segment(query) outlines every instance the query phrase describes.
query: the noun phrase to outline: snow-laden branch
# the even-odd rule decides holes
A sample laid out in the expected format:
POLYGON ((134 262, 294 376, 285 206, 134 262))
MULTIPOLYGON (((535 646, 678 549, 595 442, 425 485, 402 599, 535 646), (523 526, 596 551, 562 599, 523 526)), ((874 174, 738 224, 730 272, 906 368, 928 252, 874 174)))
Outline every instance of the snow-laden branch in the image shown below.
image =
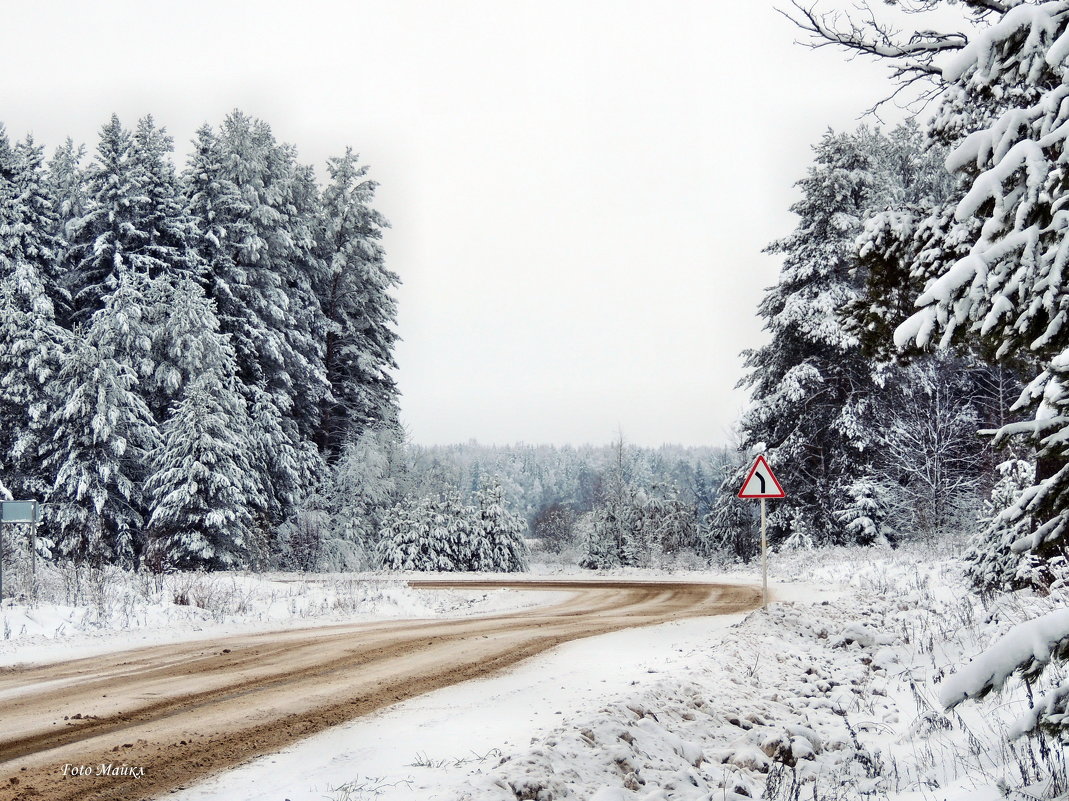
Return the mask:
POLYGON ((938 693, 940 702, 949 709, 970 698, 982 698, 992 691, 1000 689, 1015 672, 1028 678, 1038 674, 1045 665, 1055 658, 1064 658, 1069 650, 1069 609, 1059 609, 1038 618, 1017 625, 990 647, 956 673, 946 679, 938 693))

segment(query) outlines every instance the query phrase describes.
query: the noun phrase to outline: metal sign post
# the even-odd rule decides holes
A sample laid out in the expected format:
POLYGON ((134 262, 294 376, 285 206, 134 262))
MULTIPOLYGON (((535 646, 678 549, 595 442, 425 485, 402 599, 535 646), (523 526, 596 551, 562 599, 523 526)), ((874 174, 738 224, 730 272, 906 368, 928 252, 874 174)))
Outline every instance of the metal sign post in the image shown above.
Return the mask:
POLYGON ((750 470, 738 494, 738 498, 749 499, 761 499, 761 549, 762 571, 762 606, 767 609, 768 599, 767 541, 766 530, 766 498, 785 498, 785 492, 772 472, 763 455, 759 455, 750 470))
POLYGON ((761 497, 761 540, 762 562, 763 600, 763 608, 767 608, 768 598, 768 581, 767 558, 766 519, 766 499, 761 497))

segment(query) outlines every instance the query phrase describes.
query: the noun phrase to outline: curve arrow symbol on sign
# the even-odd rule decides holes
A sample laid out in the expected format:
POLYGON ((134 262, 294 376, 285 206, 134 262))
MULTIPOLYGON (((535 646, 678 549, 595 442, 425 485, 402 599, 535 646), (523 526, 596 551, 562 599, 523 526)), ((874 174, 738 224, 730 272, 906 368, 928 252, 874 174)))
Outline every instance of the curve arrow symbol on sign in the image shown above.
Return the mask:
POLYGON ((739 498, 749 499, 772 498, 785 498, 786 494, 773 473, 763 455, 759 455, 748 473, 738 494, 739 498))

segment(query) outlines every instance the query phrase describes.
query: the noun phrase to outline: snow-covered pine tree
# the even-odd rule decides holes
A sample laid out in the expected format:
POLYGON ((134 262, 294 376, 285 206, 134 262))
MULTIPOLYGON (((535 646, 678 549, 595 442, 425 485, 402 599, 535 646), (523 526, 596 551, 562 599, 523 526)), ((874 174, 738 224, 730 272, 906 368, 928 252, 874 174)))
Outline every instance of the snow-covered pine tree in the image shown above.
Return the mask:
POLYGON ((527 527, 523 519, 506 508, 504 491, 499 482, 493 481, 476 493, 477 521, 475 535, 475 546, 469 559, 467 569, 478 571, 507 572, 526 572, 528 551, 524 536, 527 527))
MULTIPOLYGON (((202 373, 210 371, 216 373, 222 381, 232 382, 237 373, 236 355, 227 335, 222 333, 213 302, 207 298, 201 285, 190 276, 175 281, 165 275, 145 282, 147 312, 152 324, 145 330, 151 339, 151 362, 154 370, 145 380, 154 413, 161 422, 169 413, 170 407, 185 386, 202 373)), ((235 421, 236 425, 247 431, 247 422, 235 421)))
POLYGON ((277 397, 281 412, 293 407, 296 396, 307 402, 309 393, 324 390, 325 379, 315 343, 310 341, 305 309, 294 308, 294 302, 313 302, 307 295, 291 299, 291 290, 307 283, 310 277, 297 275, 313 258, 301 250, 313 247, 311 221, 292 208, 295 164, 292 151, 277 144, 266 123, 251 119, 236 111, 225 119, 219 136, 220 174, 208 177, 221 187, 234 186, 242 205, 217 205, 215 223, 224 232, 233 260, 209 264, 209 293, 216 301, 223 330, 232 335, 244 383, 261 387, 277 397), (229 218, 221 216, 228 211, 238 215, 229 218), (298 344, 293 337, 303 337, 298 344))
MULTIPOLYGON (((58 226, 55 200, 51 192, 43 164, 43 149, 28 136, 8 151, 5 144, 0 144, 0 154, 7 150, 11 157, 9 190, 14 194, 13 215, 7 218, 3 232, 0 236, 0 248, 15 265, 21 264, 35 273, 34 282, 39 284, 52 307, 52 316, 60 321, 64 319, 69 306, 69 295, 59 286, 60 260, 64 246, 63 238, 53 233, 58 226)), ((1 270, 0 275, 9 275, 8 270, 1 270)), ((0 141, 5 137, 0 126, 0 141)), ((0 173, 8 171, 0 167, 0 173)))
POLYGON ((178 566, 217 569, 240 563, 246 554, 254 520, 261 520, 265 509, 263 455, 251 438, 252 423, 246 403, 236 384, 236 359, 228 337, 220 332, 214 307, 197 281, 187 276, 176 283, 163 276, 149 282, 156 325, 152 332, 152 353, 156 369, 146 381, 157 404, 153 410, 161 424, 161 442, 149 457, 150 477, 145 488, 149 512, 149 550, 144 561, 155 569, 178 566))
POLYGON ((95 561, 110 558, 130 567, 141 549, 140 533, 144 522, 142 489, 146 470, 146 454, 158 444, 158 429, 140 393, 137 374, 116 350, 126 339, 122 317, 123 282, 121 278, 119 290, 106 299, 104 307, 93 315, 84 337, 72 336, 61 358, 59 373, 51 384, 55 407, 42 442, 45 466, 55 478, 48 497, 57 527, 58 550, 64 556, 95 561))
POLYGON ((724 553, 748 563, 757 555, 760 543, 756 519, 757 510, 755 502, 738 498, 739 485, 738 468, 723 479, 718 489, 716 501, 707 515, 703 518, 699 551, 707 557, 718 553, 724 553))
POLYGON ((409 502, 399 503, 387 510, 382 522, 381 535, 376 547, 376 557, 382 567, 389 570, 431 570, 433 561, 428 550, 429 544, 425 535, 424 525, 433 513, 435 503, 432 499, 424 498, 413 508, 409 502))
POLYGON ((389 370, 394 367, 393 350, 397 337, 393 327, 396 315, 396 302, 389 292, 400 282, 397 276, 386 268, 380 239, 388 221, 371 206, 377 183, 367 178, 368 167, 361 164, 350 148, 343 157, 328 159, 329 184, 322 193, 322 222, 319 228, 319 254, 326 267, 316 289, 326 320, 324 362, 331 393, 323 399, 318 431, 319 449, 329 454, 337 453, 345 439, 359 435, 365 428, 397 423, 397 389, 389 370))
POLYGON ((1025 584, 1017 575, 1022 563, 1021 555, 1013 551, 1013 544, 1029 534, 1033 527, 1033 521, 1026 516, 1016 521, 1013 527, 992 526, 1003 513, 1017 505, 1023 493, 1035 483, 1035 465, 1023 459, 1010 458, 998 465, 999 478, 992 488, 989 498, 985 502, 976 528, 983 534, 976 539, 965 556, 966 575, 974 586, 984 593, 1019 588, 1025 584))
POLYGON ((102 128, 96 158, 86 171, 86 212, 69 224, 69 247, 65 260, 68 268, 67 283, 73 302, 72 322, 85 324, 104 304, 104 299, 117 288, 122 272, 156 275, 167 270, 167 263, 160 258, 171 254, 162 252, 153 244, 154 233, 150 226, 152 210, 147 193, 148 177, 134 155, 132 136, 121 124, 116 115, 102 128))
POLYGON ((308 486, 309 469, 318 470, 307 447, 314 435, 320 401, 328 389, 316 332, 322 329, 322 314, 312 290, 322 266, 314 253, 315 208, 308 173, 297 168, 292 148, 278 145, 266 124, 236 112, 226 118, 217 136, 205 127, 198 132, 193 157, 184 175, 190 211, 200 221, 196 248, 205 266, 206 291, 216 304, 222 332, 229 334, 237 356, 238 376, 254 419, 270 480, 273 525, 285 518, 302 488, 308 486))
POLYGON ((890 510, 889 492, 881 482, 869 476, 861 476, 847 487, 848 503, 837 514, 839 521, 844 528, 849 541, 862 545, 888 545, 888 532, 885 522, 890 510))
POLYGON ((996 441, 1025 437, 1041 454, 1036 485, 1023 493, 1019 503, 1002 513, 992 525, 1011 532, 1029 517, 1039 525, 1025 547, 1041 558, 1065 555, 1069 541, 1069 467, 1066 459, 1064 410, 1069 401, 1063 391, 1069 360, 1069 341, 1062 289, 1069 220, 1062 211, 1061 164, 1066 151, 1061 100, 1068 84, 1065 3, 1025 4, 1005 14, 959 54, 943 74, 949 83, 941 109, 933 123, 933 133, 954 142, 966 125, 962 101, 980 88, 1012 99, 1004 111, 991 106, 995 121, 959 140, 946 165, 961 175, 965 189, 958 198, 951 224, 927 245, 933 251, 948 243, 964 242, 965 255, 949 263, 929 282, 917 302, 920 309, 896 330, 896 344, 949 345, 969 340, 984 342, 996 359, 1012 359, 1029 353, 1041 371, 1022 396, 1018 406, 1032 410, 1033 421, 1004 425, 996 441))
POLYGON ((384 568, 393 570, 454 571, 467 569, 457 556, 470 547, 471 509, 465 509, 457 494, 448 494, 440 498, 425 497, 411 507, 406 503, 398 504, 385 515, 381 537, 376 549, 379 560, 384 568))
MULTIPOLYGON (((242 301, 234 295, 227 277, 235 274, 237 269, 235 261, 238 242, 237 229, 244 226, 251 209, 235 183, 225 176, 223 168, 224 156, 218 137, 210 126, 204 125, 197 130, 193 143, 193 150, 181 177, 187 211, 194 223, 191 246, 204 271, 209 292, 216 302, 235 309, 242 301)), ((247 354, 239 350, 239 358, 247 354)))
POLYGON ((87 202, 84 171, 82 163, 85 157, 86 150, 84 145, 75 146, 73 140, 68 137, 63 144, 56 149, 48 163, 47 174, 47 186, 54 203, 54 211, 56 215, 55 225, 51 233, 64 240, 69 239, 71 223, 84 215, 87 202))
POLYGON ((66 300, 55 279, 56 264, 61 244, 53 234, 55 217, 43 176, 41 150, 28 139, 10 148, 0 128, 0 467, 9 485, 25 497, 41 497, 48 485, 38 456, 41 429, 52 412, 47 386, 58 369, 59 358, 67 333, 56 323, 56 307, 66 300))
POLYGON ((882 363, 901 362, 904 356, 893 346, 893 329, 914 311, 913 302, 923 284, 924 275, 913 268, 921 251, 928 263, 943 257, 924 248, 932 228, 944 224, 956 180, 944 168, 946 149, 926 139, 916 123, 911 121, 890 131, 882 140, 878 153, 878 164, 888 178, 880 183, 882 189, 870 204, 869 215, 856 242, 858 294, 843 311, 847 329, 858 337, 863 353, 882 363))
POLYGON ((140 119, 131 140, 130 159, 132 168, 138 172, 141 197, 137 199, 141 207, 138 224, 147 235, 141 249, 142 255, 149 258, 150 276, 166 273, 176 282, 202 279, 203 266, 198 259, 194 248, 197 230, 196 222, 189 213, 171 155, 174 149, 173 140, 164 129, 157 126, 152 115, 140 119))
POLYGON ((229 376, 207 366, 202 373, 185 385, 181 398, 161 428, 160 442, 147 458, 152 472, 143 489, 151 512, 147 526, 146 563, 157 569, 228 569, 244 563, 248 537, 253 521, 253 510, 262 507, 258 477, 248 459, 248 445, 243 440, 247 425, 244 415, 244 403, 229 376))
POLYGON ((876 433, 874 398, 880 389, 870 361, 862 356, 857 338, 849 332, 838 313, 858 296, 854 241, 879 189, 879 174, 872 147, 865 146, 873 134, 863 130, 856 134, 827 133, 815 147, 815 161, 799 184, 803 197, 791 209, 801 219, 792 235, 771 244, 766 251, 785 256, 778 283, 767 292, 758 310, 772 336, 768 345, 743 353, 750 373, 739 384, 751 389, 752 401, 740 424, 741 446, 747 450, 764 444, 768 461, 784 486, 790 488, 786 499, 772 503, 767 520, 772 542, 798 541, 846 542, 849 538, 837 514, 851 501, 847 490, 858 477, 871 475, 876 433))

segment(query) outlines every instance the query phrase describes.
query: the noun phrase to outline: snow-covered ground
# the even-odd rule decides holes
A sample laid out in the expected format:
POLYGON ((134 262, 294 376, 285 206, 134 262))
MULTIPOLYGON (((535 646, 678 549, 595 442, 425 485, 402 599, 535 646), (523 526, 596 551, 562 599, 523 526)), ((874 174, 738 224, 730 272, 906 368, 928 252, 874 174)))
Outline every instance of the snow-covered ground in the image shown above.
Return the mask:
MULTIPOLYGON (((497 676, 447 688, 396 705, 170 795, 182 801, 424 799, 487 801, 590 799, 594 801, 711 801, 715 799, 844 799, 868 797, 915 801, 1057 798, 1069 792, 1065 750, 1051 741, 1005 738, 1013 722, 1028 710, 1028 697, 1018 682, 1000 696, 945 712, 937 700, 943 680, 1016 622, 1065 606, 1066 597, 1014 594, 983 603, 964 589, 956 561, 917 550, 844 549, 779 555, 771 560, 775 601, 768 611, 728 617, 694 619, 572 642, 497 676)), ((537 602, 525 593, 416 591, 382 580, 368 583, 367 597, 345 589, 348 576, 305 582, 286 577, 238 577, 275 600, 243 619, 187 621, 188 626, 242 627, 335 620, 337 615, 472 615, 537 602), (331 608, 350 597, 362 598, 360 609, 331 608)), ((2 659, 40 658, 42 634, 4 641, 2 659)), ((65 634, 67 644, 94 645, 91 630, 65 634)), ((760 580, 751 568, 731 573, 732 580, 760 580)), ((124 636, 159 636, 149 624, 124 636)), ((27 614, 6 606, 4 615, 27 614)))

